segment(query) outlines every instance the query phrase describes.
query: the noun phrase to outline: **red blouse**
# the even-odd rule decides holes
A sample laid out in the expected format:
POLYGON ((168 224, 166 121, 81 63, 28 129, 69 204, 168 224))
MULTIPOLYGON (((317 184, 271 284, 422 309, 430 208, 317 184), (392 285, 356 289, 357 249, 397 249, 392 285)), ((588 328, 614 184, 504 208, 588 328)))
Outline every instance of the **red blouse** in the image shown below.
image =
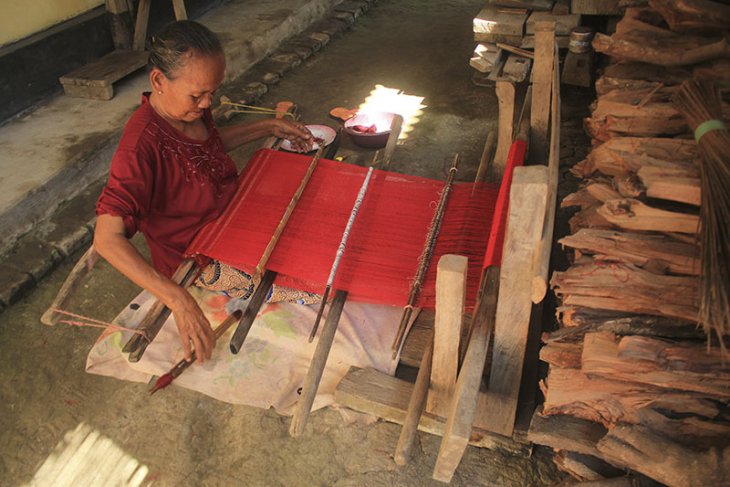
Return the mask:
POLYGON ((220 215, 236 191, 237 170, 233 161, 226 153, 221 139, 214 125, 210 111, 206 110, 203 119, 210 135, 204 142, 190 139, 175 129, 154 111, 145 92, 142 103, 129 120, 112 160, 109 178, 96 204, 96 215, 107 214, 123 217, 128 239, 138 231, 143 233, 151 252, 153 267, 170 277, 181 262, 183 253, 192 239, 203 226, 220 215))

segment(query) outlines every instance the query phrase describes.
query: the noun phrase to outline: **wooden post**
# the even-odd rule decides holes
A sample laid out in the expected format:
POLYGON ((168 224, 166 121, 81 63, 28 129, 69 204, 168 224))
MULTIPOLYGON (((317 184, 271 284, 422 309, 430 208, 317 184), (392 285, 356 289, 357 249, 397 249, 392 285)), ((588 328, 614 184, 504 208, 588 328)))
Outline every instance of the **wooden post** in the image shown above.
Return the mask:
POLYGON ((498 98, 499 110, 499 123, 498 130, 497 147, 494 158, 494 172, 502 174, 506 165, 508 155, 513 139, 514 118, 515 104, 515 89, 514 84, 508 81, 497 81, 495 89, 498 98))
POLYGON ((554 46, 555 53, 552 77, 552 90, 550 147, 548 161, 548 172, 549 176, 546 212, 543 222, 542 234, 538 249, 534 257, 533 268, 532 301, 536 304, 541 302, 547 293, 548 283, 548 277, 557 202, 557 191, 559 175, 560 151, 560 106, 560 88, 559 61, 557 55, 557 46, 554 46))
POLYGON ((174 11, 176 20, 187 20, 187 15, 184 0, 172 0, 173 6, 174 11))
POLYGON ((550 107, 552 76, 555 53, 555 23, 550 21, 541 21, 535 23, 535 61, 533 73, 533 91, 531 113, 529 162, 542 164, 546 161, 547 149, 547 141, 550 107))
POLYGON ((409 461, 410 453, 426 403, 426 399, 428 395, 429 383, 432 368, 433 346, 433 336, 426 347, 422 358, 414 387, 409 400, 408 407, 394 455, 394 460, 397 465, 403 466, 409 461))
POLYGON ((488 268, 484 277, 485 299, 481 299, 475 311, 468 345, 463 363, 455 386, 443 437, 434 469, 433 478, 443 482, 450 482, 468 444, 477 410, 480 386, 490 339, 494 325, 494 315, 498 292, 500 269, 493 266, 488 268))
POLYGON ((289 430, 291 436, 296 437, 300 436, 304 431, 319 385, 334 339, 339 321, 347 296, 347 291, 337 290, 331 303, 330 308, 312 359, 302 390, 302 394, 298 401, 296 409, 289 430))
POLYGON ((384 170, 388 170, 389 168, 392 156, 402 129, 403 118, 400 114, 395 114, 391 123, 391 131, 386 143, 383 153, 383 157, 382 166, 384 170))
POLYGON ((131 48, 132 44, 132 21, 126 0, 106 0, 106 8, 110 16, 112 36, 115 49, 122 49, 127 50, 131 48))
POLYGON ((437 270, 436 293, 436 309, 434 326, 433 361, 431 369, 431 377, 426 409, 430 413, 443 417, 447 416, 453 388, 456 383, 461 332, 465 299, 468 258, 457 255, 444 255, 439 260, 437 270))
POLYGON ((145 45, 151 0, 140 0, 138 7, 136 22, 134 32, 133 44, 132 45, 133 50, 140 51, 145 51, 145 45))
POLYGON ((503 254, 499 296, 496 313, 494 350, 489 382, 487 407, 482 411, 491 431, 510 437, 513 431, 532 305, 531 295, 533 274, 531 265, 524 265, 531 262, 541 236, 542 224, 535 222, 535 215, 544 215, 547 200, 548 170, 546 166, 533 166, 515 168, 510 196, 510 207, 503 254))

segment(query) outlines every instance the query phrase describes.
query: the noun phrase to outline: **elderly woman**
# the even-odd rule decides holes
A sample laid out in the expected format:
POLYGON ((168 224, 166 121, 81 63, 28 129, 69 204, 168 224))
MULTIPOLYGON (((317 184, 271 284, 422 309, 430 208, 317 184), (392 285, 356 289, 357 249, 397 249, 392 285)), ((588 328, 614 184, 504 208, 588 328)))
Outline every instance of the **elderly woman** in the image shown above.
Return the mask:
POLYGON ((312 135, 300 124, 282 119, 271 119, 252 123, 216 128, 210 110, 214 95, 224 79, 225 59, 221 44, 216 35, 200 24, 190 21, 179 21, 168 25, 152 42, 148 66, 151 92, 143 94, 141 104, 128 121, 111 164, 109 179, 97 203, 96 212, 98 216, 94 244, 98 253, 131 280, 157 297, 172 311, 182 342, 186 359, 191 357, 191 343, 201 361, 209 358, 215 343, 215 336, 208 321, 192 296, 169 278, 182 260, 182 254, 198 231, 221 214, 235 192, 237 175, 236 167, 226 152, 242 144, 271 135, 285 138, 301 149, 311 149, 312 135), (153 260, 151 266, 128 240, 138 231, 143 232, 153 260))

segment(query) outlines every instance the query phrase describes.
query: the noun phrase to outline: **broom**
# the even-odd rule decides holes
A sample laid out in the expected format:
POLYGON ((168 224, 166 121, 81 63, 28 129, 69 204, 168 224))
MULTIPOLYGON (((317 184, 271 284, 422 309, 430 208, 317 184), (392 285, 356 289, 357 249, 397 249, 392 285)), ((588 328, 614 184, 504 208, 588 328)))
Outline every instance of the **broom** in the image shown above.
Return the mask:
POLYGON ((701 199, 699 236, 701 252, 699 321, 709 335, 713 329, 719 338, 720 346, 724 349, 723 335, 730 334, 730 134, 722 119, 722 106, 720 94, 712 82, 701 80, 686 80, 672 100, 679 111, 683 113, 690 127, 694 132, 701 154, 701 199))

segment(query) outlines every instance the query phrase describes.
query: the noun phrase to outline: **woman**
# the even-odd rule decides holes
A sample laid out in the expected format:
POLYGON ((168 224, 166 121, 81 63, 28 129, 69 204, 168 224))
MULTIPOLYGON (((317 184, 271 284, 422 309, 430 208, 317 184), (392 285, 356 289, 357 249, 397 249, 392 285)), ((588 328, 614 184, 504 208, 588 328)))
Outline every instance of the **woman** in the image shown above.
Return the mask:
POLYGON ((191 343, 201 363, 210 357, 215 344, 214 332, 200 308, 188 292, 170 280, 187 246, 199 230, 222 213, 235 191, 237 170, 227 151, 247 142, 273 135, 290 140, 294 146, 306 150, 311 149, 313 138, 303 125, 282 119, 272 119, 220 128, 215 127, 210 110, 214 95, 223 80, 225 68, 224 52, 216 35, 200 24, 190 21, 179 21, 168 25, 152 42, 148 65, 151 92, 143 94, 141 105, 128 121, 111 164, 109 179, 97 203, 97 221, 94 243, 97 252, 128 278, 154 295, 172 311, 181 338, 186 360, 191 358, 191 343), (128 240, 138 231, 143 233, 151 252, 152 264, 148 263, 128 240))

